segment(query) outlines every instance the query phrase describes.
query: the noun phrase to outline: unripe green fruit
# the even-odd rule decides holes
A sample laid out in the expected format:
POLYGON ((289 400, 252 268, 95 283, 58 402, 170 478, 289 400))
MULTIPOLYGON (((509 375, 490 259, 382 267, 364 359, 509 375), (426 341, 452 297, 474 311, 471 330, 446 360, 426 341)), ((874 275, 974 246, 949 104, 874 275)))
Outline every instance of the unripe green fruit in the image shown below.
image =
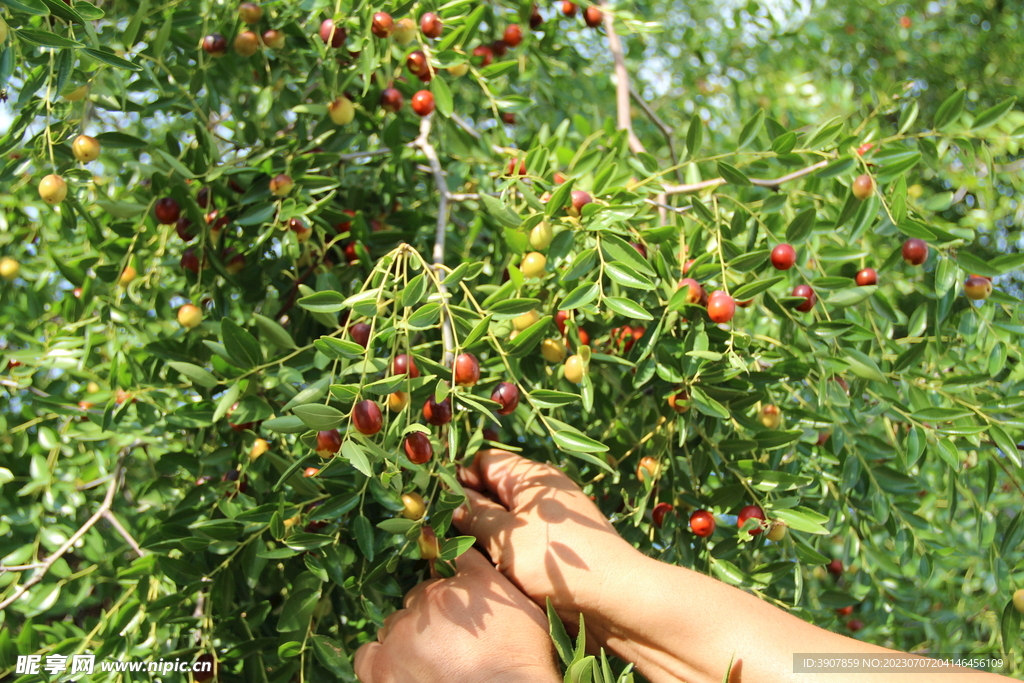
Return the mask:
POLYGON ((565 360, 566 354, 566 349, 565 345, 561 340, 545 339, 540 343, 541 353, 545 360, 551 363, 559 363, 565 360))
POLYGON ((345 125, 349 123, 354 119, 355 111, 353 104, 347 97, 342 96, 335 99, 328 107, 329 116, 333 123, 337 125, 345 125))
POLYGON ((416 27, 415 23, 412 19, 405 17, 396 22, 392 35, 395 42, 400 45, 407 45, 415 38, 416 32, 416 27))
POLYGON ((565 379, 570 382, 576 384, 580 384, 583 380, 586 374, 586 367, 583 359, 579 354, 574 354, 567 359, 565 363, 564 370, 565 379))
POLYGON ((1016 610, 1021 613, 1024 613, 1024 588, 1015 591, 1012 598, 1013 604, 1016 610))
POLYGON ((767 533, 766 535, 767 539, 775 542, 779 542, 786 536, 787 530, 787 526, 783 523, 779 522, 775 522, 767 533))
POLYGON ((401 495, 401 497, 404 507, 400 515, 408 519, 417 520, 422 518, 426 511, 426 506, 424 501, 420 494, 413 492, 401 495))
POLYGON ((525 255, 520 266, 523 275, 530 278, 544 276, 546 267, 546 257, 542 254, 538 252, 532 252, 525 255))
POLYGON ((520 331, 524 330, 540 320, 540 314, 535 310, 533 310, 518 316, 513 319, 513 325, 516 331, 520 331))
POLYGON ((530 233, 529 240, 531 246, 538 251, 546 249, 550 246, 554 234, 551 226, 547 221, 543 221, 533 228, 530 233))
POLYGON ((9 257, 0 258, 0 277, 9 281, 14 280, 18 275, 20 271, 20 265, 18 261, 9 257))
POLYGON ((67 186, 64 180, 58 175, 51 174, 44 177, 40 182, 38 186, 38 191, 41 199, 47 204, 54 205, 61 203, 67 197, 67 186))
POLYGON ((179 308, 177 315, 178 322, 187 329, 193 329, 202 323, 203 317, 202 310, 193 304, 185 304, 179 308))
POLYGON ((456 78, 463 76, 468 72, 469 68, 468 63, 463 62, 463 63, 451 66, 447 70, 450 75, 456 78))
POLYGON ((85 135, 80 135, 72 142, 72 150, 74 155, 77 160, 84 163, 93 161, 99 156, 101 147, 99 142, 95 138, 85 135))

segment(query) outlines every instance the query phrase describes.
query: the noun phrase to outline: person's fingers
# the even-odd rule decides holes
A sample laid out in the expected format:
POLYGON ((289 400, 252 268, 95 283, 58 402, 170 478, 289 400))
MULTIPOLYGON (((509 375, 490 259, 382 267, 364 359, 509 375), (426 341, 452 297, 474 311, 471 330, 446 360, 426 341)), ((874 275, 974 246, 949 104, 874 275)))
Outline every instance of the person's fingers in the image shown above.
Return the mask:
POLYGON ((504 540, 503 536, 511 529, 514 519, 510 512, 499 504, 494 502, 482 494, 470 489, 466 489, 467 503, 454 511, 452 521, 460 532, 476 537, 478 541, 486 550, 495 564, 500 564, 501 545, 504 540))
POLYGON ((380 643, 384 642, 388 634, 394 627, 397 621, 407 614, 408 614, 408 610, 398 610, 386 616, 382 628, 378 630, 377 637, 380 643))
POLYGON ((457 479, 463 486, 480 491, 483 487, 483 483, 479 474, 472 466, 467 467, 459 466, 457 469, 457 479))
POLYGON ((382 647, 380 643, 372 642, 364 645, 357 650, 354 659, 354 670, 358 680, 362 683, 386 683, 383 681, 379 681, 373 678, 376 658, 379 656, 379 652, 382 647))
POLYGON ((471 548, 456 559, 457 569, 460 574, 473 575, 485 575, 493 573, 500 575, 488 559, 481 553, 475 549, 471 548))
POLYGON ((416 602, 423 594, 427 587, 439 581, 441 579, 428 579, 418 584, 408 591, 404 598, 403 603, 404 608, 409 609, 413 608, 416 602))
POLYGON ((514 511, 517 507, 517 495, 538 486, 549 487, 564 491, 583 494, 578 487, 562 472, 549 464, 536 462, 510 452, 496 449, 489 449, 477 452, 471 469, 481 482, 481 487, 473 487, 479 490, 493 492, 507 509, 514 511))

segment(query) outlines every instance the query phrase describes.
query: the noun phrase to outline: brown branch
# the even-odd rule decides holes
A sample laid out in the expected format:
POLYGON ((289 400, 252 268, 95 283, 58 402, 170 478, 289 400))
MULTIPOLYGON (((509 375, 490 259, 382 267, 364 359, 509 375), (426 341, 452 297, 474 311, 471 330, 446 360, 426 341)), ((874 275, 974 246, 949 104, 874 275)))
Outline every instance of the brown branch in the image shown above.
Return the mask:
MULTIPOLYGON (((429 163, 438 195, 438 214, 432 258, 438 280, 443 280, 445 276, 444 269, 445 244, 448 219, 450 195, 446 178, 436 151, 429 139, 432 126, 433 115, 422 118, 419 135, 413 143, 423 152, 429 163)), ((446 308, 442 307, 442 331, 444 350, 444 364, 449 365, 453 362, 455 346, 452 322, 449 316, 444 313, 446 308)), ((447 297, 447 288, 440 283, 439 292, 442 297, 447 297)))
POLYGON ((131 547, 138 557, 142 557, 147 554, 128 531, 113 514, 110 510, 104 510, 103 516, 119 533, 131 547))
MULTIPOLYGON (((750 184, 757 186, 778 190, 780 185, 806 176, 828 165, 832 160, 826 159, 778 178, 770 179, 764 179, 750 178, 750 184)), ((684 194, 697 192, 729 183, 723 178, 719 177, 695 183, 678 185, 665 185, 665 194, 684 194)))
POLYGON ((651 121, 662 133, 666 140, 677 178, 682 183, 683 179, 671 128, 664 122, 641 96, 631 84, 629 90, 630 96, 644 112, 651 121))
POLYGON ((52 566, 71 548, 102 518, 106 516, 110 509, 117 489, 118 477, 116 473, 120 471, 127 456, 133 449, 144 444, 138 441, 122 449, 115 467, 115 475, 111 480, 103 500, 96 512, 82 526, 45 560, 35 567, 36 571, 30 579, 16 588, 14 592, 7 598, 0 602, 0 611, 14 603, 32 587, 41 582, 52 566))
POLYGON ((609 48, 613 55, 616 78, 616 95, 617 125, 618 129, 627 131, 630 149, 634 154, 647 151, 642 143, 633 132, 630 111, 630 82, 625 60, 621 41, 614 28, 614 16, 606 10, 603 14, 604 27, 608 36, 609 48))

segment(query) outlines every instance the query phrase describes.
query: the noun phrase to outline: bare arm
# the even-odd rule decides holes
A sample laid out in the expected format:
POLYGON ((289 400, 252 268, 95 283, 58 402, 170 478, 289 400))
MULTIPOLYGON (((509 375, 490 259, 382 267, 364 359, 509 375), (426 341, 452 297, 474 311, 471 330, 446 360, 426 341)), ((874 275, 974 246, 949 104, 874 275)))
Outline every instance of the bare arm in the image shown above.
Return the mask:
MULTIPOLYGON (((635 663, 639 671, 653 683, 720 683, 731 660, 735 659, 732 683, 807 683, 817 675, 793 673, 794 652, 904 654, 835 634, 810 624, 747 593, 689 569, 668 565, 646 557, 623 540, 588 497, 558 469, 499 450, 478 453, 472 467, 462 473, 471 504, 456 513, 455 524, 464 532, 476 536, 501 571, 540 605, 550 596, 561 617, 570 625, 583 613, 589 636, 622 658, 635 663)), ((965 669, 932 671, 925 674, 901 674, 901 680, 943 683, 982 683, 1009 678, 965 669)), ((892 681, 892 673, 828 674, 830 683, 879 683, 892 681)))

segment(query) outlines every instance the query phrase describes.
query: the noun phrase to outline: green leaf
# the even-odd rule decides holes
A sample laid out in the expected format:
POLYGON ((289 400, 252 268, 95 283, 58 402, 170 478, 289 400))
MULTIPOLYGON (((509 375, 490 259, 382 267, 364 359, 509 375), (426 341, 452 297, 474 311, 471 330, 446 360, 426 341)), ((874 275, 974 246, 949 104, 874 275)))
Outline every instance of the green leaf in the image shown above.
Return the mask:
POLYGON ((195 178, 195 175, 175 157, 164 150, 157 147, 154 151, 168 164, 173 171, 184 178, 189 179, 195 178))
POLYGON ((587 436, 569 425, 551 420, 552 426, 558 425, 555 431, 552 432, 552 437, 558 447, 564 450, 573 451, 581 453, 588 453, 605 452, 609 450, 607 446, 587 436))
POLYGON ((143 149, 148 148, 150 143, 137 137, 123 133, 110 131, 97 134, 96 138, 104 148, 125 149, 143 149))
POLYGON ((598 297, 601 288, 595 283, 583 283, 571 292, 560 302, 559 307, 564 310, 569 310, 577 308, 589 303, 598 297))
POLYGON ((439 556, 441 560, 453 561, 470 549, 476 543, 476 538, 472 536, 460 536, 452 538, 446 539, 441 543, 439 556))
POLYGON ((257 325, 265 339, 280 348, 287 349, 295 349, 297 346, 289 333, 277 322, 265 316, 258 314, 254 314, 254 319, 257 325))
POLYGON ((500 200, 487 194, 481 194, 481 200, 488 213, 496 219, 500 225, 509 228, 518 228, 523 223, 523 219, 514 211, 509 208, 500 200))
POLYGON ((625 265, 638 272, 650 276, 655 276, 656 272, 634 247, 619 237, 608 233, 601 237, 601 248, 607 259, 625 265))
POLYGON ((299 551, 305 551, 326 546, 334 542, 336 538, 327 535, 304 532, 299 532, 291 535, 285 539, 285 543, 288 548, 299 551))
POLYGON ((719 175, 729 183, 736 186, 742 187, 751 186, 752 184, 747 176, 740 171, 735 167, 725 162, 719 161, 717 167, 719 175))
POLYGON ((35 16, 46 16, 50 13, 46 5, 39 0, 0 0, 0 4, 6 5, 14 12, 35 16))
POLYGON ((169 367, 175 370, 187 378, 193 383, 206 388, 213 388, 221 383, 212 373, 201 367, 190 363, 172 361, 167 363, 169 367))
POLYGON ((821 124, 816 131, 809 136, 805 145, 809 149, 816 149, 824 147, 834 140, 839 135, 844 125, 838 116, 821 124))
POLYGON ((966 90, 962 89, 949 96, 940 106, 935 117, 934 128, 937 130, 944 128, 956 121, 962 113, 964 109, 966 97, 966 90))
POLYGON ((20 29, 14 32, 20 39, 33 44, 45 47, 62 48, 85 48, 84 44, 77 41, 59 36, 49 32, 26 29, 20 29))
POLYGON ((308 387, 300 391, 287 402, 281 409, 281 411, 288 411, 297 406, 312 403, 318 401, 326 395, 332 379, 331 375, 327 375, 309 385, 308 387))
POLYGON ((703 132, 703 125, 700 116, 694 115, 691 119, 686 138, 687 152, 690 159, 695 158, 702 144, 703 132))
POLYGON ((358 547, 368 562, 372 562, 374 557, 374 535, 373 528, 370 522, 364 515, 361 514, 356 516, 352 523, 352 530, 357 542, 358 547))
POLYGON ((1016 467, 1021 468, 1022 462, 1020 452, 1016 446, 1016 443, 1002 427, 992 422, 989 426, 989 434, 997 446, 1004 454, 1008 459, 1014 463, 1016 467))
POLYGON ((430 85, 430 89, 434 96, 435 105, 438 112, 445 117, 450 117, 454 109, 453 96, 450 88, 444 78, 432 78, 430 85))
POLYGON ((350 462, 356 470, 368 477, 373 477, 373 470, 370 462, 363 448, 350 439, 342 443, 342 456, 350 462))
POLYGON ((645 309, 631 300, 623 297, 606 297, 603 301, 606 307, 614 312, 625 316, 634 320, 653 320, 653 316, 645 309))
POLYGON ((994 125, 1013 109, 1017 99, 1016 97, 1011 97, 1002 102, 980 112, 975 118, 970 130, 975 131, 994 125))
POLYGON ((706 394, 703 390, 695 386, 691 386, 691 401, 695 408, 700 412, 711 417, 715 417, 725 420, 729 419, 731 416, 728 410, 720 403, 706 394))
POLYGON ((491 310, 494 316, 495 320, 507 320, 537 309, 541 306, 540 300, 535 298, 514 298, 495 303, 491 306, 491 310))
POLYGON ((411 328, 420 329, 424 329, 432 327, 436 325, 440 319, 441 307, 439 303, 435 302, 430 302, 415 310, 409 317, 407 323, 411 328))
POLYGON ((275 217, 277 213, 277 207, 271 203, 255 206, 234 220, 238 225, 245 226, 261 225, 271 222, 275 217))
POLYGON ((308 430, 304 422, 298 416, 284 416, 282 417, 274 418, 267 420, 263 423, 262 427, 272 432, 292 434, 301 433, 308 430))
POLYGON ((320 431, 324 431, 338 428, 347 421, 347 416, 337 409, 327 405, 320 404, 298 405, 291 411, 298 417, 310 428, 320 431))
POLYGON ((541 408, 555 408, 567 405, 571 405, 580 402, 580 397, 576 394, 544 389, 535 389, 530 394, 531 398, 536 405, 541 408))
POLYGON ((858 304, 866 299, 877 291, 877 285, 870 285, 868 286, 859 286, 837 291, 831 294, 824 302, 830 306, 843 307, 858 304))
POLYGON ((850 368, 853 373, 859 377, 870 380, 879 382, 888 383, 888 379, 883 374, 874 360, 865 354, 853 348, 847 348, 845 360, 850 364, 850 368))
POLYGON ((413 527, 417 525, 417 522, 410 519, 400 518, 394 518, 381 521, 376 526, 387 534, 406 535, 413 527))
POLYGON ((351 359, 363 357, 366 353, 366 349, 353 341, 346 340, 342 340, 329 336, 323 336, 314 343, 314 346, 322 353, 328 357, 335 360, 344 358, 351 359))
POLYGON ((546 335, 549 328, 553 316, 544 316, 521 332, 507 344, 506 348, 511 355, 518 358, 523 357, 529 353, 546 335))
POLYGON ((554 608, 550 598, 546 598, 546 610, 549 623, 549 632, 557 653, 563 664, 567 665, 572 661, 573 653, 572 643, 566 631, 563 623, 554 608))
POLYGON ((310 639, 314 653, 318 661, 333 675, 343 681, 355 681, 355 673, 344 649, 336 640, 324 635, 312 635, 310 639))
POLYGON ((319 291, 314 294, 298 299, 297 304, 304 309, 317 313, 334 313, 342 310, 351 305, 348 300, 342 293, 331 290, 319 291))
POLYGON ((747 122, 741 131, 737 149, 742 149, 746 147, 754 141, 764 125, 765 113, 763 109, 759 109, 751 120, 747 122))
POLYGON ((555 190, 545 206, 545 213, 548 217, 555 215, 555 213, 568 204, 571 193, 575 180, 570 178, 563 183, 555 190))
POLYGON ((82 51, 97 60, 113 67, 137 72, 143 70, 142 67, 129 60, 117 56, 110 48, 86 48, 82 51))
POLYGON ((224 318, 221 322, 221 335, 222 341, 232 361, 238 366, 246 369, 255 367, 263 362, 263 358, 259 343, 252 335, 228 318, 224 318))
POLYGON ((917 100, 912 100, 909 105, 902 110, 899 118, 897 135, 902 135, 911 127, 918 117, 919 111, 919 105, 917 100))
POLYGON ((752 282, 735 289, 731 293, 735 300, 744 301, 767 290, 786 279, 785 276, 777 276, 768 279, 752 282))
POLYGON ((95 204, 108 213, 118 218, 131 218, 137 216, 146 212, 148 206, 126 202, 114 202, 103 200, 97 200, 95 204))
POLYGON ((636 289, 649 290, 653 290, 655 286, 652 282, 640 273, 625 265, 620 263, 605 263, 605 272, 611 280, 623 286, 636 289))
POLYGON ((320 589, 304 587, 291 592, 281 607, 281 612, 277 624, 277 631, 282 634, 291 631, 300 631, 304 632, 309 628, 309 623, 321 595, 320 589))
POLYGON ((1004 272, 1002 268, 996 267, 995 261, 987 262, 969 252, 963 251, 958 251, 956 255, 956 261, 965 272, 981 275, 990 278, 996 277, 1000 275, 1004 272))
POLYGON ((773 517, 783 522, 789 527, 794 530, 812 534, 825 535, 831 533, 825 526, 829 518, 805 507, 801 506, 796 508, 786 509, 775 509, 771 511, 773 517))
POLYGON ((814 229, 816 220, 816 211, 814 207, 811 207, 798 214, 788 226, 786 232, 786 238, 789 243, 800 244, 808 238, 814 229))

